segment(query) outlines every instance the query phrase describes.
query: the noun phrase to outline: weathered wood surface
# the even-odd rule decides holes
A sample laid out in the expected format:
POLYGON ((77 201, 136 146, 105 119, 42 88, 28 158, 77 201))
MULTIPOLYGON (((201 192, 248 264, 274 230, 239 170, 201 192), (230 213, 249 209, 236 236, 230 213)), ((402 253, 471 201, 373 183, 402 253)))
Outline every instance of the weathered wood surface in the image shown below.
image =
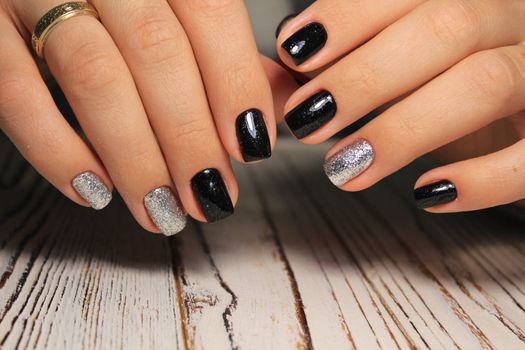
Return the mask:
POLYGON ((96 212, 73 205, 37 177, 2 138, 0 152, 0 348, 77 349, 293 349, 407 349, 525 349, 525 235, 523 222, 494 210, 465 215, 431 216, 414 209, 409 195, 418 169, 412 168, 361 194, 340 193, 327 182, 319 166, 324 148, 299 146, 293 141, 283 141, 273 160, 251 167, 237 167, 242 197, 234 217, 216 225, 191 224, 187 230, 172 240, 148 234, 137 227, 120 201, 115 201, 107 210, 96 212))

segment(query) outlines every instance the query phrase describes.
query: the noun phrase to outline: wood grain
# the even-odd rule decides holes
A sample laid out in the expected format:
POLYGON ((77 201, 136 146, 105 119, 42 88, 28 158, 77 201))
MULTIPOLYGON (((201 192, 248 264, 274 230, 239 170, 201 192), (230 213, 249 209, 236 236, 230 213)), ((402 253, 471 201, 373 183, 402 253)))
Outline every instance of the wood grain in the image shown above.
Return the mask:
POLYGON ((0 138, 0 343, 2 349, 430 349, 525 349, 525 236, 523 221, 498 210, 459 215, 433 216, 414 209, 411 197, 412 183, 425 166, 420 163, 362 193, 343 193, 329 185, 320 167, 325 147, 306 147, 285 139, 273 159, 260 165, 237 168, 242 196, 234 217, 216 225, 190 224, 186 231, 172 239, 148 234, 137 226, 119 199, 100 213, 70 203, 36 175, 4 138, 0 138))

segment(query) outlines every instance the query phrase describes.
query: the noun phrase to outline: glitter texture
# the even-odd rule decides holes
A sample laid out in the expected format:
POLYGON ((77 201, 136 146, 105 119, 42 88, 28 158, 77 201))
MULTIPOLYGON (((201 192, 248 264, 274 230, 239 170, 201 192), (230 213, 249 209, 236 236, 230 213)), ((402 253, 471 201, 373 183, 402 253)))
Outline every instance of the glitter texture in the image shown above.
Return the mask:
POLYGON ((82 2, 69 2, 57 6, 48 11, 37 23, 34 30, 34 35, 39 38, 47 28, 58 18, 63 15, 73 11, 81 11, 89 8, 89 4, 82 2))
POLYGON ((86 200, 93 209, 100 210, 106 207, 110 202, 112 198, 112 194, 100 179, 100 178, 91 172, 86 172, 79 175, 72 180, 72 185, 77 192, 82 198, 86 200))
POLYGON ((210 223, 218 221, 230 216, 234 213, 234 208, 226 186, 218 169, 205 169, 194 176, 191 181, 191 186, 195 197, 208 223, 210 223))
POLYGON ((371 144, 365 140, 359 139, 341 150, 337 153, 325 161, 324 168, 326 174, 332 183, 337 186, 341 186, 362 173, 370 167, 374 159, 374 150, 371 144))
POLYGON ((155 224, 162 233, 167 236, 171 236, 177 234, 185 228, 187 220, 186 214, 179 204, 173 193, 169 187, 160 187, 147 194, 144 199, 144 203, 150 217, 155 224))
POLYGON ((236 121, 236 133, 244 161, 249 162, 262 160, 271 157, 271 145, 263 115, 261 111, 256 109, 251 109, 240 114, 236 121))
POLYGON ((296 107, 285 116, 285 121, 296 138, 301 139, 309 135, 317 130, 333 119, 337 111, 337 106, 334 98, 329 92, 324 90, 317 93, 306 100, 296 107))
POLYGON ((302 64, 324 47, 327 41, 328 37, 327 31, 322 24, 314 22, 307 25, 298 31, 285 41, 283 43, 281 47, 285 50, 296 65, 302 64))

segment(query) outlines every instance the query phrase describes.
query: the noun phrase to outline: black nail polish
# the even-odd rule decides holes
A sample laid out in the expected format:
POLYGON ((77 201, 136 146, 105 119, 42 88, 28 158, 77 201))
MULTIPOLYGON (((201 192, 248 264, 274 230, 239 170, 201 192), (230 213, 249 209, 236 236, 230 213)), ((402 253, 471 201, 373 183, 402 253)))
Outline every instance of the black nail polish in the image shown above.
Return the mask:
POLYGON ((314 22, 307 25, 295 33, 282 44, 281 46, 290 56, 296 65, 299 65, 303 63, 324 47, 328 38, 327 33, 323 25, 314 22))
POLYGON ((290 21, 292 19, 298 15, 295 13, 293 14, 287 15, 287 16, 283 18, 283 19, 279 24, 276 30, 275 37, 277 38, 282 30, 282 29, 286 23, 290 21))
POLYGON ((424 186, 414 190, 414 196, 417 206, 422 209, 430 208, 441 204, 445 204, 454 201, 457 197, 457 191, 455 185, 451 182, 447 180, 444 180, 424 186))
POLYGON ((218 170, 214 169, 205 169, 193 177, 191 181, 191 186, 194 194, 207 221, 210 222, 215 222, 225 218, 233 214, 234 210, 231 200, 224 182, 218 170))
POLYGON ((326 91, 322 91, 309 98, 291 111, 285 116, 285 120, 292 132, 298 139, 302 139, 315 131, 327 123, 335 116, 337 109, 336 103, 332 95, 326 91))
POLYGON ((271 146, 266 125, 261 111, 256 109, 251 109, 244 112, 236 119, 236 132, 243 159, 247 162, 257 161, 271 157, 271 146))

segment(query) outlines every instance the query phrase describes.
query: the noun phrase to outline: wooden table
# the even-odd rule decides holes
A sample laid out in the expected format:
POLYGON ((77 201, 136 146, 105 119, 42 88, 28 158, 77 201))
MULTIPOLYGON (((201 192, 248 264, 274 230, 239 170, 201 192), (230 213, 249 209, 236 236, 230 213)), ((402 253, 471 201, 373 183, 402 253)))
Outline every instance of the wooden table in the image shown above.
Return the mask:
POLYGON ((184 232, 171 239, 145 233, 135 223, 119 199, 101 213, 75 206, 42 181, 2 139, 0 146, 0 348, 97 349, 169 349, 180 348, 215 349, 394 349, 398 348, 463 349, 525 349, 525 235, 523 222, 494 210, 465 215, 433 216, 414 209, 410 189, 421 166, 413 167, 363 193, 349 194, 334 189, 323 175, 320 165, 325 147, 300 146, 294 141, 282 141, 274 159, 257 166, 237 167, 242 196, 234 217, 215 225, 190 224, 184 232))

